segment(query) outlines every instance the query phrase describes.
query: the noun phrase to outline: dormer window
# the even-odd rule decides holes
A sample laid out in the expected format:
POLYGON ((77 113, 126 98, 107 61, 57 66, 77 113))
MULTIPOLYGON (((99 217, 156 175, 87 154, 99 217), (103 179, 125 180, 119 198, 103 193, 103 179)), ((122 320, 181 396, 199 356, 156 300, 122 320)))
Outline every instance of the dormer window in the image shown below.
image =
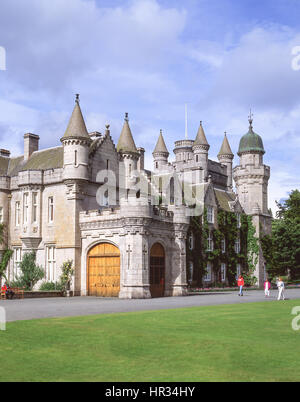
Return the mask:
POLYGON ((208 223, 214 223, 213 208, 214 207, 208 206, 207 209, 207 219, 208 223))

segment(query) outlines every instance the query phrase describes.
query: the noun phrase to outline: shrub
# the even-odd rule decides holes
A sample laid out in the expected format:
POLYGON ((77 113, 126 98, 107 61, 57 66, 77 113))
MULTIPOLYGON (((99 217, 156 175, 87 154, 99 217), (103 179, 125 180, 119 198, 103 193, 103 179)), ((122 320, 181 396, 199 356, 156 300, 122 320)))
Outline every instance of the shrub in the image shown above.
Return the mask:
POLYGON ((39 290, 42 291, 60 291, 62 290, 62 286, 61 283, 57 282, 43 282, 40 287, 39 290))
POLYGON ((74 269, 72 268, 73 262, 72 260, 67 260, 69 261, 64 262, 62 267, 61 269, 62 273, 60 278, 60 282, 62 287, 62 290, 65 291, 70 290, 71 283, 72 279, 72 277, 74 274, 74 269))
POLYGON ((38 281, 44 278, 45 274, 41 266, 38 266, 35 261, 36 255, 35 252, 25 253, 22 258, 22 260, 19 265, 21 273, 15 282, 19 282, 21 287, 25 287, 25 290, 31 290, 38 281))

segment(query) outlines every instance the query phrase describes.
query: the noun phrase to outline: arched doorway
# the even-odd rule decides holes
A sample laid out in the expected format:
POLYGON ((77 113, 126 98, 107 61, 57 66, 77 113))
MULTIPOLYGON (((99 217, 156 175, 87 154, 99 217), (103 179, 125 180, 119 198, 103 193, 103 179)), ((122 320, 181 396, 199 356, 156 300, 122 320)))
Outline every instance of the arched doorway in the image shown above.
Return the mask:
POLYGON ((152 297, 163 297, 165 288, 165 252, 163 247, 160 243, 155 243, 152 247, 150 253, 150 292, 152 297))
POLYGON ((119 295, 120 287, 120 252, 117 247, 109 243, 102 243, 93 247, 88 253, 87 262, 88 271, 87 275, 88 281, 87 285, 88 289, 88 296, 112 297, 116 297, 119 295))

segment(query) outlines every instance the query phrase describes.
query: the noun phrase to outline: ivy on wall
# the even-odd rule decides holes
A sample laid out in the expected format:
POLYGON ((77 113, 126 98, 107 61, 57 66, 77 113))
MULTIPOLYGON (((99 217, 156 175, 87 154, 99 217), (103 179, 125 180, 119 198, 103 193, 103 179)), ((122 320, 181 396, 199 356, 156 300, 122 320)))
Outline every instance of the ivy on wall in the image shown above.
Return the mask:
MULTIPOLYGON (((251 217, 241 213, 241 223, 239 228, 237 224, 237 217, 235 213, 222 210, 217 210, 217 225, 208 223, 207 218, 207 209, 205 208, 202 216, 192 217, 187 239, 187 268, 191 260, 193 263, 193 275, 192 282, 196 286, 203 286, 203 277, 206 273, 207 263, 210 261, 214 279, 213 283, 217 286, 221 283, 221 263, 226 264, 226 274, 227 282, 230 286, 236 283, 236 274, 237 264, 240 264, 244 279, 246 284, 251 285, 255 283, 256 279, 253 275, 258 258, 259 250, 259 242, 255 235, 256 231, 253 225, 251 217), (214 245, 212 251, 208 251, 208 240, 210 232, 214 245), (235 243, 238 238, 240 239, 240 252, 236 254, 235 247, 235 243), (192 233, 194 244, 191 250, 189 246, 189 238, 192 233), (225 239, 225 252, 222 252, 222 240, 225 239)), ((189 269, 187 271, 189 276, 189 269)))

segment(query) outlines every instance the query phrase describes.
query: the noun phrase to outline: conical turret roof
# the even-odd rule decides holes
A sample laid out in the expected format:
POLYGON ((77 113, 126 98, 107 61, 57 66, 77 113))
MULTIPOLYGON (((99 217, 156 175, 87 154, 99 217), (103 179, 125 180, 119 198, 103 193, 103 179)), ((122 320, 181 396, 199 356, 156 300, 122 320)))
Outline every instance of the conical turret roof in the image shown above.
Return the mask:
POLYGON ((195 141, 194 142, 193 146, 200 145, 204 145, 209 147, 209 145, 205 135, 204 130, 202 126, 202 121, 200 121, 200 124, 195 141))
POLYGON ((125 119, 124 123, 119 139, 117 146, 117 151, 120 152, 131 152, 138 153, 133 137, 131 131, 128 120, 128 113, 125 114, 125 119))
POLYGON ((162 134, 162 130, 160 130, 160 134, 155 148, 153 152, 153 154, 156 153, 165 153, 169 154, 169 153, 167 148, 162 134))
POLYGON ((233 155, 231 156, 235 155, 233 154, 227 137, 226 132, 225 133, 222 145, 220 150, 218 156, 227 155, 233 155))
POLYGON ((90 139, 85 123, 81 110, 79 103, 79 95, 76 95, 76 103, 67 128, 65 133, 62 139, 75 138, 79 138, 90 139))

